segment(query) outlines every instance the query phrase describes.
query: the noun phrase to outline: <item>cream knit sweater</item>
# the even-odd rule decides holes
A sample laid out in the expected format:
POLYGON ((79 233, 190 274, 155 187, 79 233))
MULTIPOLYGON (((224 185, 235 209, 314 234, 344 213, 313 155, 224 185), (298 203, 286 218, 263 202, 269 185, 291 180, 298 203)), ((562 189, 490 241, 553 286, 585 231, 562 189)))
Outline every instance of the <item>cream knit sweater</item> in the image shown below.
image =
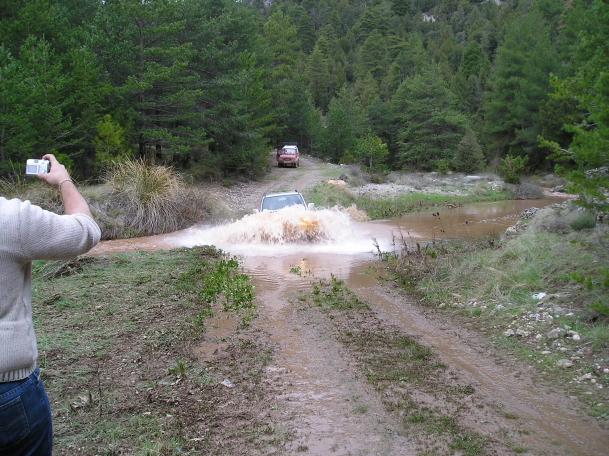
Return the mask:
POLYGON ((61 259, 73 257, 86 252, 99 242, 101 233, 97 224, 89 217, 83 214, 69 215, 58 215, 31 204, 30 201, 10 200, 0 197, 0 382, 16 381, 28 377, 35 368, 38 358, 36 339, 32 321, 31 284, 31 261, 35 259, 61 259))

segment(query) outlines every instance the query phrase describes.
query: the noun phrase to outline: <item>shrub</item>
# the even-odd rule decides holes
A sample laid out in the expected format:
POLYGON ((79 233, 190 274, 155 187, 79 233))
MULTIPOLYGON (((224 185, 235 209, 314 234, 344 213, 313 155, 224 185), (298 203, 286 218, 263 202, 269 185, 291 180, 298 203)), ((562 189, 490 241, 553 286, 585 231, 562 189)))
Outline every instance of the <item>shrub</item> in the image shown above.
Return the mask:
POLYGON ((355 147, 354 154, 355 158, 367 166, 369 170, 382 171, 386 168, 385 163, 389 155, 388 147, 378 136, 370 134, 363 138, 357 140, 355 147))
POLYGON ((593 229, 596 225, 596 219, 595 215, 588 212, 585 212, 580 215, 574 220, 570 223, 570 226, 573 230, 578 231, 585 229, 593 229))
POLYGON ((443 175, 447 174, 450 170, 450 164, 449 160, 445 159, 439 159, 434 162, 434 167, 436 171, 443 175))
POLYGON ((528 157, 524 156, 519 156, 507 155, 501 162, 499 166, 499 173, 502 178, 508 183, 519 184, 521 178, 524 173, 528 161, 528 157))
POLYGON ((109 200, 106 204, 106 215, 115 220, 122 218, 123 224, 128 234, 133 235, 146 235, 170 232, 191 225, 202 218, 204 210, 195 191, 186 187, 181 178, 170 167, 153 165, 141 160, 129 160, 123 163, 115 164, 108 173, 107 182, 113 190, 109 200), (122 217, 112 216, 122 214, 122 217))

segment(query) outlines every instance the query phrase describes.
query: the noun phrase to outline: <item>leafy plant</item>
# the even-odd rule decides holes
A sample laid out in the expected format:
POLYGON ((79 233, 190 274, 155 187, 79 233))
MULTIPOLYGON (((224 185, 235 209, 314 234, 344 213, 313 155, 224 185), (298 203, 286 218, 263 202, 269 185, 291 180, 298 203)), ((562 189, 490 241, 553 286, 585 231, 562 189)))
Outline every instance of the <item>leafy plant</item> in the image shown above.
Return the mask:
POLYGON ((520 183, 521 178, 524 173, 528 161, 528 157, 522 156, 507 155, 506 157, 502 159, 499 168, 499 173, 502 178, 508 183, 516 184, 520 183))

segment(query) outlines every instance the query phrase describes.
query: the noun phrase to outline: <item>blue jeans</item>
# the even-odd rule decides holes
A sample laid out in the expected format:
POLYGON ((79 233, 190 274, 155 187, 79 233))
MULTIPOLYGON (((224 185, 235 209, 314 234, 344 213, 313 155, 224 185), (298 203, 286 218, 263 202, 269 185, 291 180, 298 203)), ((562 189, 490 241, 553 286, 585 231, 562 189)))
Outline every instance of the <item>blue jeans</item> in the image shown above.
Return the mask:
POLYGON ((52 419, 49 401, 40 377, 40 370, 36 369, 27 379, 14 382, 0 383, 0 455, 5 456, 46 456, 52 454, 52 419))

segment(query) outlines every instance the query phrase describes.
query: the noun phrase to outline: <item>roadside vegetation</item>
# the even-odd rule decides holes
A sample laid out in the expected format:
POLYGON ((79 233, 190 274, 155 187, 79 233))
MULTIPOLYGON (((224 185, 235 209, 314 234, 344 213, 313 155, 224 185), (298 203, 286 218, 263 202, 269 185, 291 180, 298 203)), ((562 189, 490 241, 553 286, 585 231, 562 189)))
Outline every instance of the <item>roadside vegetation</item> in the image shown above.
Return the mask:
POLYGON ((327 318, 333 334, 353 358, 356 369, 378 393, 384 408, 395 416, 404 431, 415 442, 419 455, 449 454, 474 456, 518 449, 525 451, 517 443, 518 436, 510 431, 507 425, 502 425, 501 435, 491 432, 491 428, 498 425, 497 419, 481 400, 472 385, 460 382, 458 375, 441 362, 431 349, 421 344, 413 337, 404 333, 400 329, 380 320, 370 306, 355 295, 342 281, 334 277, 315 283, 310 291, 301 295, 299 299, 304 308, 314 312, 318 308, 327 318), (477 423, 475 431, 468 423, 477 423), (481 422, 491 425, 487 430, 481 422))
MULTIPOLYGON (((82 186, 82 193, 90 204, 91 210, 102 231, 102 239, 116 239, 166 233, 171 232, 191 226, 195 223, 221 217, 220 205, 198 188, 186 183, 180 174, 168 166, 157 165, 141 160, 127 160, 119 163, 109 164, 102 184, 82 186)), ((0 194, 8 198, 15 197, 26 200, 52 211, 62 213, 62 205, 59 194, 36 180, 27 180, 16 178, 0 180, 0 194)))
POLYGON ((467 203, 504 200, 513 198, 513 194, 505 190, 497 190, 485 185, 476 186, 469 194, 461 195, 454 195, 420 192, 405 193, 395 197, 375 197, 359 195, 352 192, 347 188, 322 182, 310 191, 307 196, 307 200, 314 203, 318 206, 325 207, 341 206, 346 208, 355 205, 359 209, 364 211, 372 219, 381 219, 395 217, 408 213, 425 210, 437 207, 455 206, 467 203))
POLYGON ((163 252, 124 254, 107 257, 88 257, 66 262, 35 262, 34 267, 34 301, 41 367, 54 412, 56 454, 217 454, 222 455, 247 454, 280 438, 259 412, 270 408, 272 400, 260 383, 262 371, 273 355, 264 333, 243 327, 226 337, 226 348, 219 354, 207 357, 197 355, 196 347, 205 342, 208 323, 213 317, 233 314, 250 319, 254 317, 253 288, 235 261, 213 248, 204 247, 163 252))
POLYGON ((506 237, 500 241, 491 239, 472 242, 459 241, 434 243, 422 247, 404 240, 400 251, 382 255, 398 283, 408 291, 417 293, 425 304, 461 316, 464 320, 475 324, 498 344, 518 354, 556 379, 570 392, 579 393, 593 415, 609 420, 609 230, 606 224, 598 222, 593 214, 570 203, 545 208, 521 221, 506 232, 506 237))

